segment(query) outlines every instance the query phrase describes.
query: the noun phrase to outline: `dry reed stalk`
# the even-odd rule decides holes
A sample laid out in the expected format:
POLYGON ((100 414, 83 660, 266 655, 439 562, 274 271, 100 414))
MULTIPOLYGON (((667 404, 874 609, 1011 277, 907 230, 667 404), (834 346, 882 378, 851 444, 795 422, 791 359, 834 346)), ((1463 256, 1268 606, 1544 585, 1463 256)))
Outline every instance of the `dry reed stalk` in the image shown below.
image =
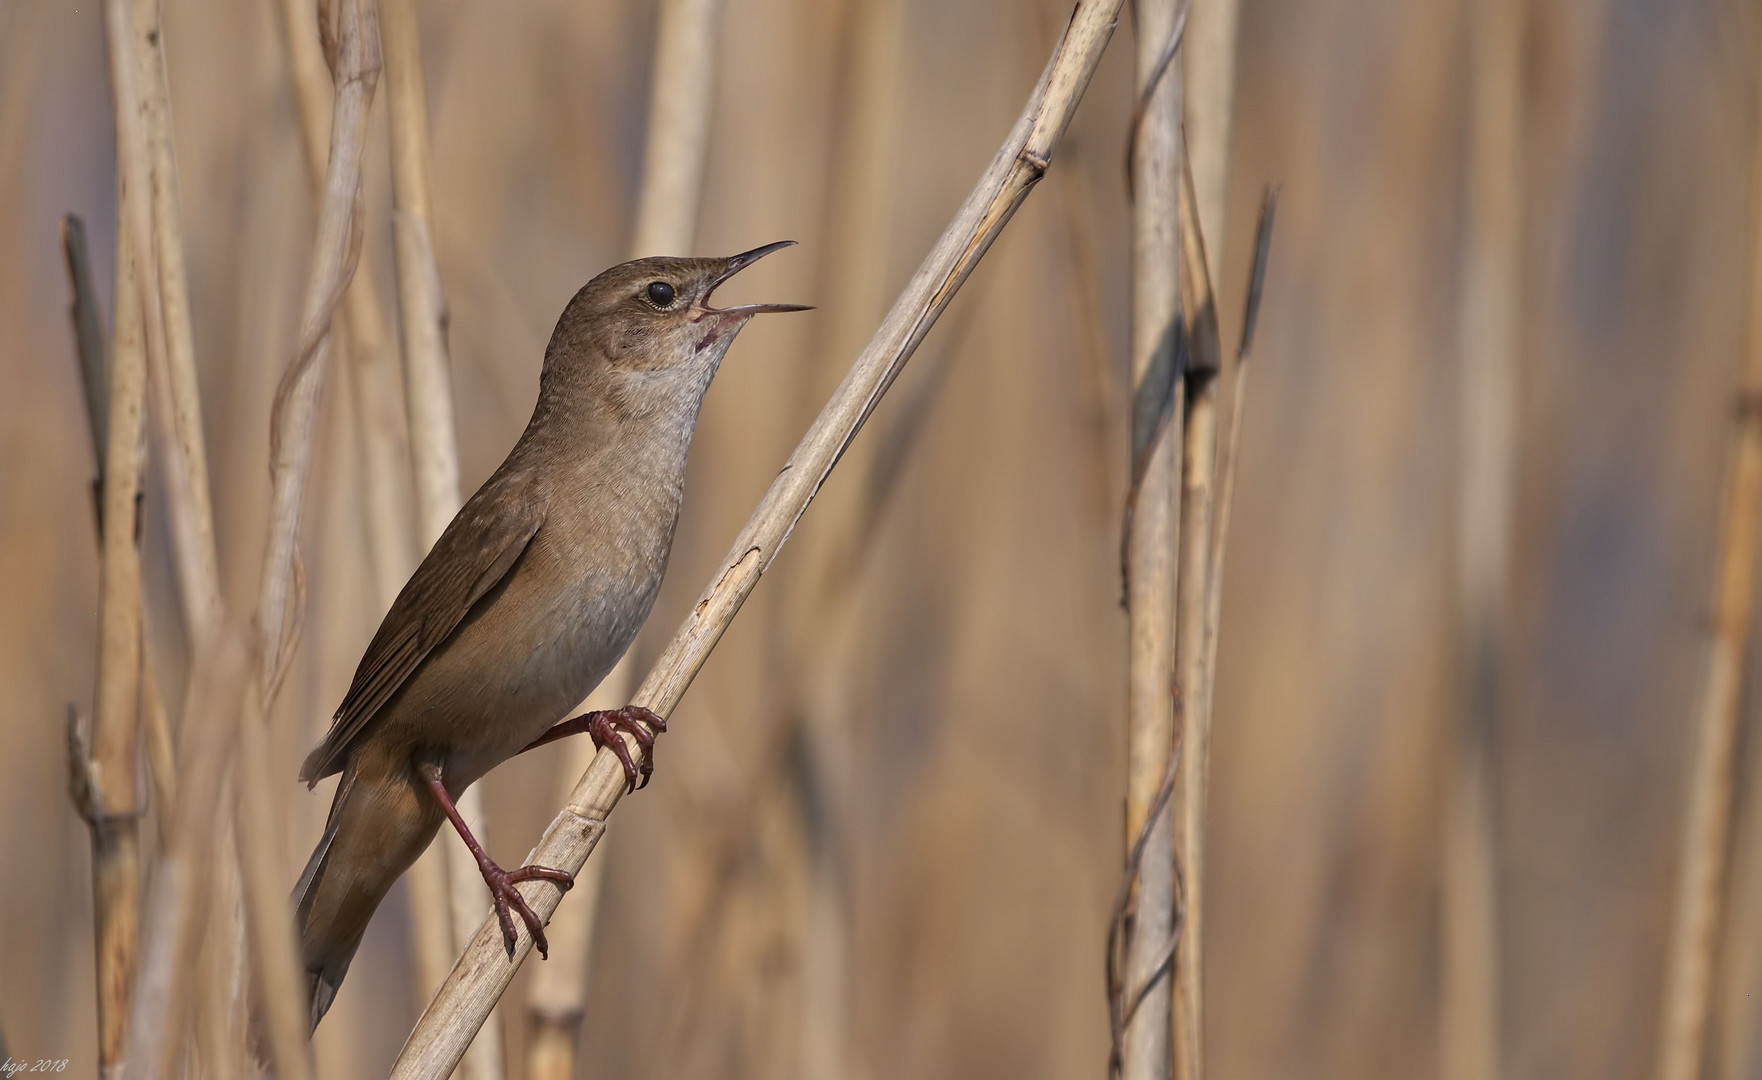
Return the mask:
MULTIPOLYGON (((342 320, 354 414, 361 451, 362 506, 377 610, 388 610, 416 565, 416 540, 413 523, 403 509, 410 500, 410 464, 402 395, 386 329, 384 309, 365 247, 343 301, 342 320)), ((280 0, 281 34, 300 119, 304 154, 314 191, 322 194, 326 173, 333 89, 316 31, 310 0, 280 0)), ((406 874, 415 963, 414 982, 420 1008, 444 978, 456 953, 447 894, 447 848, 433 843, 406 874)))
MULTIPOLYGON (((649 121, 631 257, 686 254, 693 251, 713 109, 722 0, 666 0, 658 6, 649 121)), ((528 1001, 527 1080, 564 1080, 573 1076, 592 947, 592 931, 604 874, 603 862, 590 864, 571 889, 578 901, 558 913, 548 931, 552 959, 538 970, 528 1001)), ((636 682, 633 656, 628 652, 582 705, 580 711, 620 708, 628 703, 636 682)), ((588 771, 598 750, 587 739, 571 740, 560 762, 560 799, 566 801, 578 777, 588 771)))
MULTIPOLYGON (((772 605, 775 617, 789 620, 799 701, 780 710, 780 722, 764 725, 755 737, 764 740, 745 782, 722 803, 694 861, 706 868, 669 926, 677 947, 661 983, 681 988, 656 1040, 670 1049, 662 1070, 679 1071, 708 998, 749 989, 744 982, 729 987, 717 958, 740 955, 742 933, 762 938, 745 944, 747 955, 766 955, 779 946, 776 897, 736 911, 744 878, 770 879, 797 874, 806 879, 805 912, 786 915, 798 926, 802 973, 795 979, 801 1014, 786 1026, 796 1028, 801 1074, 808 1076, 849 1076, 860 1063, 847 1057, 850 984, 848 978, 850 862, 848 794, 855 768, 848 685, 863 649, 861 576, 900 482, 906 457, 930 414, 930 406, 985 306, 983 284, 979 294, 954 311, 939 338, 913 358, 920 373, 893 408, 891 423, 846 451, 838 466, 860 472, 816 496, 817 515, 846 515, 828 531, 823 520, 799 540, 793 595, 807 598, 772 605), (825 544, 823 575, 808 573, 815 544, 825 544), (787 840, 765 823, 801 826, 787 840), (816 987, 838 999, 828 1003, 809 1000, 816 987), (802 1030, 816 1023, 828 1026, 817 1032, 802 1030), (805 868, 792 860, 805 853, 805 868), (844 538, 835 549, 828 536, 844 538)), ((736 960, 738 980, 748 970, 736 960)))
MULTIPOLYGON (((176 576, 191 653, 199 657, 211 647, 214 630, 225 617, 218 567, 187 278, 184 263, 177 179, 159 0, 134 0, 130 47, 136 70, 151 181, 152 229, 157 287, 143 293, 144 303, 156 291, 160 305, 159 348, 148 347, 151 398, 164 455, 163 462, 176 576)), ((149 761, 167 762, 173 755, 163 709, 151 694, 146 705, 149 761)), ((169 834, 173 794, 168 783, 162 792, 161 829, 169 834)), ((165 1037, 174 1041, 179 1030, 174 1023, 165 1037)), ((226 876, 233 868, 226 865, 213 872, 226 876)), ((156 687, 156 677, 149 671, 147 685, 156 687)), ((238 849, 228 848, 221 861, 238 849)))
POLYGON ((435 259, 426 94, 414 0, 384 0, 381 13, 386 59, 388 106, 391 110, 392 164, 394 208, 393 232, 406 395, 422 548, 430 547, 455 515, 461 502, 458 456, 446 331, 447 314, 435 259))
MULTIPOLYGON (((1754 1021, 1756 1002, 1752 995, 1762 949, 1762 920, 1733 918, 1722 939, 1715 1004, 1710 1025, 1713 1030, 1713 1059, 1705 1072, 1719 1078, 1751 1077, 1762 1071, 1757 1057, 1762 1031, 1754 1021)), ((1752 911, 1762 890, 1762 786, 1762 740, 1745 736, 1742 740, 1731 846, 1733 863, 1725 902, 1735 911, 1752 911)))
MULTIPOLYGON (((920 373, 893 408, 892 423, 871 435, 866 488, 851 499, 849 476, 816 497, 817 514, 850 513, 857 523, 833 530, 850 538, 851 546, 827 560, 839 570, 828 579, 810 578, 832 592, 809 591, 810 603, 782 607, 801 637, 818 637, 817 651, 797 658, 816 667, 800 676, 798 717, 783 709, 784 721, 765 725, 756 736, 764 741, 744 782, 718 809, 694 860, 706 867, 668 931, 677 946, 660 984, 681 987, 655 1041, 669 1049, 661 1071, 680 1071, 693 1035, 701 1032, 704 1004, 718 993, 746 993, 745 968, 737 959, 734 987, 718 968, 721 958, 741 955, 740 934, 772 936, 746 945, 746 955, 765 955, 777 946, 776 898, 755 904, 762 911, 737 910, 743 879, 773 880, 793 873, 808 877, 805 913, 788 915, 800 928, 800 954, 830 947, 833 957, 802 955, 798 991, 803 1013, 788 1025, 797 1029, 802 1076, 851 1075, 861 1062, 845 1057, 850 989, 841 972, 847 962, 849 854, 837 836, 796 835, 780 853, 778 831, 761 825, 802 822, 801 834, 849 829, 846 807, 829 805, 843 793, 824 790, 843 781, 833 768, 855 769, 849 745, 814 748, 812 725, 824 725, 835 738, 849 739, 849 697, 839 681, 850 677, 863 644, 861 574, 900 480, 905 457, 929 415, 929 407, 985 305, 981 291, 949 316, 942 333, 913 359, 920 373), (842 998, 831 1003, 808 1003, 810 979, 842 998), (805 869, 788 859, 816 842, 805 869), (815 1021, 836 1026, 814 1034, 800 1030, 815 1021), (772 915, 763 930, 753 931, 751 922, 772 915), (815 1073, 830 1058, 834 1069, 815 1073)), ((804 552, 797 550, 794 588, 802 589, 804 552)), ((842 471, 861 456, 855 443, 838 462, 842 471)), ((817 525, 797 543, 827 532, 817 525)))
MULTIPOLYGON (((448 318, 435 257, 426 89, 414 0, 383 0, 382 15, 392 147, 393 231, 406 401, 420 543, 424 551, 437 540, 461 505, 458 453, 446 332, 448 318)), ((444 898, 450 917, 449 952, 456 953, 469 938, 488 903, 480 871, 454 844, 431 845, 429 859, 443 870, 419 881, 422 891, 432 890, 437 877, 446 885, 444 894, 412 897, 426 904, 444 898)), ((489 1023, 472 1044, 459 1072, 467 1080, 496 1080, 504 1073, 500 1023, 489 1023)), ((461 793, 456 805, 475 836, 488 835, 481 790, 474 786, 461 793)), ((423 933, 438 940, 436 929, 428 926, 423 933)), ((424 992, 437 984, 424 982, 424 992)))
POLYGON ((230 863, 229 854, 214 844, 220 825, 214 812, 227 786, 248 668, 243 632, 216 632, 209 648, 196 655, 179 764, 186 794, 172 812, 171 839, 156 863, 146 910, 147 932, 139 987, 129 1028, 129 1076, 155 1079, 174 1075, 175 1058, 198 971, 207 969, 197 962, 206 936, 210 949, 228 935, 198 933, 216 907, 212 884, 227 871, 210 866, 219 850, 219 863, 230 863))
POLYGON ((309 1045, 309 1008, 299 961, 284 872, 285 862, 272 794, 276 787, 268 743, 267 719, 258 681, 246 686, 243 707, 237 712, 238 738, 235 787, 238 827, 236 848, 240 863, 250 956, 254 972, 255 1008, 262 1018, 274 1074, 280 1080, 303 1080, 313 1074, 309 1045))
MULTIPOLYGON (((1734 396, 1732 428, 1728 445, 1703 679, 1696 711, 1696 732, 1675 881, 1672 922, 1655 1070, 1657 1080, 1698 1080, 1702 1073, 1714 971, 1720 948, 1746 652, 1754 613, 1757 547, 1762 540, 1762 303, 1753 299, 1748 310, 1745 351, 1734 396)), ((1750 274, 1751 297, 1762 295, 1762 130, 1753 139, 1750 274)))
MULTIPOLYGON (((1185 145, 1201 245, 1207 237, 1220 253, 1227 239, 1228 154, 1233 123, 1234 86, 1239 0, 1202 0, 1194 11, 1186 38, 1185 145)), ((1244 363, 1249 356, 1263 282, 1277 197, 1271 188, 1264 191, 1257 221, 1241 334, 1232 363, 1218 373, 1230 383, 1230 406, 1219 432, 1218 476, 1210 564, 1207 576, 1208 603, 1207 670, 1215 674, 1216 628, 1220 618, 1222 574, 1247 384, 1244 363)), ((1222 269, 1221 256, 1212 270, 1222 269)))
MULTIPOLYGON (((210 879, 209 911, 215 913, 219 931, 202 936, 198 959, 200 973, 188 1054, 198 1056, 203 1075, 217 1079, 245 1075, 250 1068, 250 1049, 239 1034, 248 1028, 242 885, 235 822, 228 816, 215 823, 212 848, 226 856, 216 860, 210 879)), ((223 784, 216 804, 232 805, 232 794, 223 784)))
MULTIPOLYGON (((571 1080, 576 1074, 576 1052, 585 1011, 594 926, 601 895, 606 859, 589 860, 570 891, 580 898, 556 912, 547 928, 551 958, 535 971, 527 1000, 526 1080, 571 1080)), ((634 682, 633 659, 629 652, 583 704, 583 710, 614 709, 626 705, 634 682)), ((564 790, 560 796, 566 799, 576 777, 590 768, 597 749, 589 739, 569 739, 558 766, 564 790)))
POLYGON ((332 317, 354 273, 362 233, 357 211, 361 198, 361 169, 367 133, 366 122, 380 68, 377 12, 373 0, 328 0, 319 17, 336 88, 327 175, 309 276, 304 293, 297 348, 278 385, 271 427, 272 499, 255 626, 264 670, 262 702, 266 710, 273 701, 296 636, 300 605, 288 602, 295 585, 300 513, 315 431, 318 401, 328 361, 332 317))
MULTIPOLYGON (((71 214, 64 217, 60 231, 72 296, 70 310, 82 387, 97 474, 93 482, 94 520, 102 544, 102 487, 107 445, 108 389, 103 325, 91 272, 89 255, 82 220, 71 214)), ((176 774, 170 727, 149 642, 143 629, 142 690, 143 736, 161 843, 166 839, 176 792, 176 774)))
POLYGON ((1128 873, 1137 880, 1131 919, 1124 929, 1123 982, 1109 987, 1113 1030, 1111 1070, 1126 1080, 1163 1080, 1171 1071, 1171 957, 1176 948, 1177 878, 1174 806, 1161 791, 1175 750, 1178 709, 1170 691, 1175 682, 1177 582, 1182 568, 1176 561, 1181 536, 1180 473, 1184 408, 1178 356, 1180 251, 1178 206, 1182 86, 1173 57, 1185 17, 1179 0, 1148 0, 1136 6, 1136 92, 1128 170, 1131 197, 1133 297, 1130 362, 1132 387, 1131 470, 1123 557, 1128 627, 1127 752, 1125 839, 1128 873))
MULTIPOLYGON (((712 581, 635 695, 635 702, 668 716, 839 458, 952 297, 1045 170, 1104 50, 1123 0, 1093 0, 1080 4, 1023 112, 991 164, 760 502, 712 581)), ((446 1076, 532 946, 530 936, 521 930, 513 962, 504 955, 495 920, 487 919, 406 1042, 391 1075, 399 1080, 446 1076)), ((623 770, 609 748, 598 754, 528 860, 579 872, 604 831, 606 818, 624 791, 623 770)), ((549 886, 524 893, 542 919, 555 910, 561 891, 549 886)))
MULTIPOLYGON (((160 349, 148 349, 149 363, 163 361, 151 369, 148 387, 162 455, 172 549, 186 636, 193 654, 203 647, 221 610, 221 596, 210 488, 195 361, 193 324, 185 262, 159 0, 135 0, 131 45, 139 81, 142 119, 151 173, 152 228, 164 341, 160 349)), ((158 803, 161 840, 167 837, 175 794, 175 752, 149 640, 143 640, 144 730, 150 774, 158 803)))
POLYGON ((1179 278, 1185 348, 1184 380, 1186 391, 1177 608, 1175 701, 1184 742, 1183 766, 1177 784, 1178 849, 1184 878, 1183 942, 1176 959, 1174 985, 1175 1075, 1183 1080, 1198 1080, 1203 1074, 1203 933, 1205 868, 1204 849, 1211 724, 1211 662, 1216 656, 1210 639, 1216 630, 1211 617, 1215 490, 1218 439, 1217 410, 1220 347, 1215 295, 1199 218, 1193 171, 1184 152, 1178 192, 1179 236, 1182 263, 1179 278))
MULTIPOLYGON (((105 502, 109 521, 126 527, 108 529, 102 545, 99 674, 91 753, 78 755, 75 780, 79 806, 92 831, 100 1075, 120 1075, 140 935, 138 913, 140 863, 136 782, 138 711, 141 665, 140 566, 133 525, 145 456, 141 444, 145 383, 137 320, 126 317, 118 321, 118 346, 111 379, 111 441, 107 458, 105 502)), ((127 305, 138 297, 131 284, 120 280, 117 294, 127 305)), ((133 275, 130 271, 119 271, 119 279, 133 275)))
POLYGON ((1500 1072, 1498 864, 1495 740, 1502 684, 1504 620, 1516 478, 1515 456, 1522 233, 1521 178, 1523 0, 1495 0, 1472 8, 1467 222, 1459 315, 1460 440, 1457 591, 1458 709, 1453 736, 1446 745, 1448 786, 1442 819, 1440 1066, 1444 1080, 1493 1080, 1500 1072))
POLYGON ((239 720, 239 843, 255 982, 278 1077, 304 1078, 311 1070, 305 1039, 307 1024, 291 918, 277 853, 280 845, 270 795, 266 716, 292 655, 303 605, 299 592, 298 541, 301 505, 312 454, 318 406, 329 350, 332 317, 353 274, 360 243, 361 164, 366 140, 366 122, 380 67, 377 11, 372 0, 329 0, 320 12, 321 30, 336 89, 326 184, 301 315, 297 348, 277 389, 271 429, 271 506, 255 624, 260 670, 239 720))
POLYGON ((168 838, 171 812, 176 803, 178 786, 174 742, 171 735, 171 727, 157 673, 151 639, 146 633, 143 622, 142 659, 142 730, 148 777, 157 814, 157 837, 162 846, 168 838))
POLYGON ((143 630, 139 519, 146 456, 145 423, 147 367, 157 301, 147 290, 151 249, 149 183, 135 70, 129 49, 131 33, 128 0, 106 0, 104 12, 117 140, 119 211, 115 328, 109 372, 102 519, 107 522, 101 549, 98 677, 91 754, 77 763, 76 792, 92 832, 100 1076, 119 1076, 124 1062, 128 1017, 140 946, 140 880, 138 768, 143 630))
MULTIPOLYGON (((440 535, 462 503, 446 331, 447 314, 435 257, 425 85, 414 6, 407 0, 387 5, 387 64, 393 147, 394 235, 410 456, 413 468, 420 548, 426 550, 440 535)), ((457 848, 444 841, 430 846, 410 879, 421 962, 420 991, 425 1000, 441 983, 453 957, 468 943, 487 902, 479 870, 457 848)), ((466 1080, 494 1080, 504 1073, 500 1024, 492 1022, 473 1043, 459 1071, 466 1080)), ((456 805, 476 836, 488 834, 481 788, 473 787, 460 794, 456 805)))
POLYGON ((696 230, 708 144, 717 69, 716 54, 724 0, 664 0, 658 5, 656 47, 650 95, 651 105, 640 196, 631 257, 687 254, 691 249, 696 230))
POLYGON ((1269 186, 1264 192, 1259 210, 1240 335, 1231 371, 1230 407, 1220 434, 1211 558, 1207 576, 1207 613, 1205 637, 1207 684, 1206 709, 1211 709, 1215 681, 1218 632, 1221 621, 1222 585, 1246 399, 1251 351, 1258 315, 1276 213, 1277 191, 1269 186))
MULTIPOLYGON (((1216 658, 1216 633, 1221 611, 1221 576, 1225 530, 1220 521, 1218 397, 1221 387, 1223 357, 1216 313, 1215 277, 1205 255, 1208 247, 1221 251, 1226 234, 1228 163, 1234 92, 1238 0, 1195 0, 1184 48, 1184 125, 1182 195, 1183 298, 1190 351, 1184 467, 1178 645, 1186 750, 1179 808, 1181 862, 1185 876, 1184 941, 1175 974, 1176 1075, 1188 1080, 1202 1076, 1204 1067, 1204 834, 1216 658)), ((1241 392, 1232 397, 1232 423, 1240 423, 1241 392)), ((1238 434, 1232 427, 1226 435, 1233 445, 1238 434)))
POLYGON ((71 296, 69 315, 73 330, 83 398, 87 410, 88 430, 94 450, 95 476, 92 486, 94 515, 102 532, 102 493, 107 441, 108 383, 103 322, 93 277, 83 222, 77 215, 64 215, 61 227, 61 237, 71 296))
MULTIPOLYGON (((1215 691, 1223 577, 1247 389, 1248 360, 1257 318, 1277 197, 1270 188, 1262 198, 1239 346, 1235 358, 1229 414, 1221 435, 1209 495, 1210 540, 1204 573, 1198 669, 1185 675, 1198 690, 1185 700, 1185 717, 1206 734, 1195 754, 1208 754, 1215 691)), ((1184 917, 1185 948, 1177 959, 1192 958, 1188 965, 1177 964, 1175 1014, 1177 1076, 1197 1077, 1203 1074, 1203 975, 1201 938, 1204 810, 1207 781, 1206 761, 1199 761, 1189 776, 1183 822, 1194 825, 1182 850, 1187 871, 1184 917)), ((1198 330, 1195 353, 1216 357, 1221 351, 1215 312, 1215 290, 1207 283, 1204 302, 1188 309, 1211 313, 1198 330)), ((1182 226, 1193 239, 1183 245, 1189 256, 1198 253, 1198 269, 1204 270, 1202 234, 1195 215, 1182 226)), ((1183 595, 1181 634, 1185 640, 1191 615, 1183 595)), ((1193 172, 1186 171, 1184 192, 1194 194, 1193 172)), ((1195 513, 1185 520, 1195 530, 1202 527, 1201 514, 1195 513)), ((1183 562, 1182 581, 1197 567, 1183 562)), ((1189 462, 1200 456, 1190 451, 1189 462)), ((1201 205, 1193 198, 1187 205, 1201 205)))
POLYGON ((130 46, 139 80, 140 106, 151 178, 152 233, 163 348, 149 350, 150 390, 164 454, 163 458, 173 555, 187 635, 193 651, 201 649, 222 609, 207 459, 200 404, 192 318, 181 225, 177 177, 159 0, 135 0, 130 46))
MULTIPOLYGON (((381 608, 388 608, 416 564, 416 538, 405 509, 410 502, 408 449, 401 387, 369 249, 363 245, 356 270, 342 301, 343 340, 361 441, 361 477, 370 563, 381 608)), ((325 185, 334 90, 317 34, 312 0, 280 0, 280 28, 300 122, 302 150, 314 192, 321 196, 325 185)))
POLYGON ((449 866, 448 849, 441 842, 433 841, 405 874, 411 915, 411 938, 414 960, 413 979, 417 1008, 424 1006, 445 978, 456 951, 451 902, 448 890, 449 866))

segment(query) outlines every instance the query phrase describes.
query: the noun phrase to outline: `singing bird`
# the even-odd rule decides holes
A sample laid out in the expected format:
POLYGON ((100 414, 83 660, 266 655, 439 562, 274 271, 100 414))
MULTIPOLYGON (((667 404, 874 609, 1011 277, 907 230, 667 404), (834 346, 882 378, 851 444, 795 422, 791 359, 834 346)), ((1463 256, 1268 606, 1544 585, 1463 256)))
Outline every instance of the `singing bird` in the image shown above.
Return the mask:
POLYGON ((788 240, 726 258, 644 258, 610 268, 578 291, 563 311, 546 349, 535 411, 506 460, 463 506, 394 601, 363 657, 327 736, 305 761, 299 777, 309 785, 341 771, 325 829, 293 894, 314 1028, 333 1000, 373 913, 393 884, 449 819, 482 871, 511 956, 516 942, 511 912, 524 920, 542 956, 548 951, 541 922, 513 886, 542 879, 567 890, 573 879, 563 871, 533 865, 506 872, 490 859, 454 807, 461 792, 505 759, 557 738, 582 732, 619 753, 633 791, 640 774, 619 731, 627 732, 645 751, 640 776, 647 783, 654 735, 666 729, 660 717, 636 706, 559 721, 597 685, 624 652, 651 611, 668 558, 681 500, 688 451, 704 394, 738 331, 757 313, 807 310, 798 305, 709 306, 715 288, 788 240))

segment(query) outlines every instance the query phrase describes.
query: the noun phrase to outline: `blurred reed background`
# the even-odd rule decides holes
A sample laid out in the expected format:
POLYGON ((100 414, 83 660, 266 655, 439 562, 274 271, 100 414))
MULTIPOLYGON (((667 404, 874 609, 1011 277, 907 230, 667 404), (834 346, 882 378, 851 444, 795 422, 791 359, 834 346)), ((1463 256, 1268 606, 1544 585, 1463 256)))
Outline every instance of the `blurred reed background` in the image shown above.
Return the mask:
MULTIPOLYGON (((1489 1077, 1640 1077, 1654 1072, 1734 385, 1748 330, 1762 11, 1738 0, 1506 4, 1491 30, 1479 3, 1252 0, 1241 5, 1227 235, 1207 238, 1233 336, 1261 185, 1282 184, 1225 579, 1206 850, 1206 1059, 1217 1077, 1432 1076, 1494 1039, 1489 1077), (1499 129, 1501 76, 1520 121, 1499 129), (1509 515, 1502 535, 1476 533, 1485 513, 1509 515)), ((1051 170, 923 347, 682 703, 650 786, 619 812, 606 844, 577 1076, 1095 1076, 1108 1061, 1103 949, 1121 862, 1126 636, 1118 563, 1128 460, 1129 222, 1122 165, 1134 94, 1132 24, 1125 18, 1051 170)), ((640 670, 679 621, 770 479, 998 144, 1070 11, 1054 0, 726 0, 695 252, 728 253, 786 237, 804 245, 741 278, 739 296, 820 304, 816 314, 754 323, 734 348, 704 409, 668 584, 637 650, 640 670)), ((99 597, 88 436, 57 228, 64 212, 83 216, 107 326, 117 238, 116 153, 100 5, 0 0, 0 874, 0 1032, 15 1058, 69 1058, 66 1076, 97 1076, 91 841, 67 794, 63 721, 69 703, 91 715, 99 597)), ((657 29, 649 3, 434 1, 418 5, 433 155, 431 228, 447 307, 461 482, 473 490, 525 424, 550 326, 574 289, 633 248, 657 29)), ((252 611, 265 533, 270 396, 294 346, 317 213, 279 3, 165 0, 163 24, 221 584, 233 611, 252 611)), ((333 359, 305 510, 305 636, 269 724, 280 861, 291 886, 329 802, 293 781, 385 607, 368 525, 377 513, 417 534, 411 485, 373 489, 357 429, 359 350, 333 359)), ((382 908, 316 1044, 320 1077, 384 1076, 424 1001, 405 883, 382 908)), ((1740 781, 1724 945, 1715 951, 1706 1076, 1762 1078, 1762 807, 1740 781)), ((181 715, 190 666, 156 448, 148 472, 144 567, 149 648, 171 716, 181 715)), ((555 812, 566 753, 515 759, 482 783, 490 851, 511 866, 555 812)), ((382 298, 396 298, 385 81, 368 134, 364 271, 382 298)), ((528 1076, 532 962, 498 1011, 506 1076, 528 1076)))

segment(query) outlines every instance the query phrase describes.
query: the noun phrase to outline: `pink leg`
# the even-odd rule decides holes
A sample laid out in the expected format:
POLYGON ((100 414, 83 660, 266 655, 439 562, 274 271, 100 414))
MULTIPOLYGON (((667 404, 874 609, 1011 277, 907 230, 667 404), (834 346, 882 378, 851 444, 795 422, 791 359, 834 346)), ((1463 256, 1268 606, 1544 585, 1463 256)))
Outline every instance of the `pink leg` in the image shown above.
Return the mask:
POLYGON ((510 873, 501 869, 487 854, 470 831, 446 789, 439 766, 425 763, 417 766, 418 772, 475 859, 489 888, 510 960, 515 955, 516 933, 510 911, 517 911, 527 927, 542 958, 548 958, 548 943, 543 930, 543 923, 514 886, 522 881, 541 880, 553 882, 565 891, 573 885, 574 877, 565 871, 534 865, 524 866, 510 873))

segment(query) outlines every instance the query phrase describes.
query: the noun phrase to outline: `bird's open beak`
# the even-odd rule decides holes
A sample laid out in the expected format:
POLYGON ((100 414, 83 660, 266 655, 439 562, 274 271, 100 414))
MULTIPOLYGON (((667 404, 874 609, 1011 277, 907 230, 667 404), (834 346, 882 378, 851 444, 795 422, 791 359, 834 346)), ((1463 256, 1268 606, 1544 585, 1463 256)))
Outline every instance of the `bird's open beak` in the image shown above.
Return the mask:
POLYGON ((728 259, 726 268, 714 280, 704 298, 704 309, 711 314, 748 316, 758 314, 812 310, 812 306, 787 304, 754 304, 723 308, 712 308, 708 306, 709 297, 722 283, 768 254, 797 243, 787 240, 773 243, 738 254, 728 259))

